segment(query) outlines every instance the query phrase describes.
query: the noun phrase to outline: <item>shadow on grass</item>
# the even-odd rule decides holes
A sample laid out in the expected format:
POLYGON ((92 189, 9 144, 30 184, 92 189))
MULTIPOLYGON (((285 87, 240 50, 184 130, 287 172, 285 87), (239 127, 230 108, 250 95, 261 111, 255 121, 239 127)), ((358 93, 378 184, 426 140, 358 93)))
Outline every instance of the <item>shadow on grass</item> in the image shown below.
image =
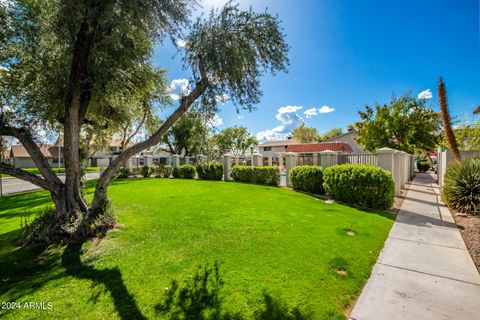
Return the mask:
MULTIPOLYGON (((155 310, 158 316, 172 320, 187 319, 237 320, 246 319, 241 313, 234 313, 224 310, 221 292, 224 283, 220 275, 219 265, 216 260, 211 267, 207 265, 205 267, 199 266, 196 272, 192 277, 188 278, 181 287, 176 280, 172 280, 171 287, 165 289, 165 295, 162 301, 155 306, 155 310)), ((255 312, 253 319, 260 320, 306 320, 312 319, 311 315, 303 313, 300 309, 296 308, 290 310, 286 304, 280 300, 275 299, 266 293, 263 293, 263 306, 255 312)))
POLYGON ((82 248, 83 243, 77 243, 75 244, 69 244, 65 249, 61 259, 62 265, 66 270, 66 274, 79 279, 85 279, 90 280, 97 284, 103 284, 110 293, 114 303, 116 311, 121 319, 146 319, 139 309, 133 295, 130 294, 122 279, 122 275, 118 267, 97 270, 92 266, 84 264, 81 262, 82 248))

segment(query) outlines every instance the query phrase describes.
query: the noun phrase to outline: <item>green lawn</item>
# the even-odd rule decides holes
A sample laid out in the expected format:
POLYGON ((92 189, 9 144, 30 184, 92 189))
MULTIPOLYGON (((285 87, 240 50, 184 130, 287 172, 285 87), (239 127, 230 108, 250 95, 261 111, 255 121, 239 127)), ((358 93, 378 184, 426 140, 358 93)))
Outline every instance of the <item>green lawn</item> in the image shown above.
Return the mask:
POLYGON ((392 215, 380 212, 368 212, 338 204, 324 204, 322 200, 286 189, 246 184, 172 179, 132 179, 115 181, 109 190, 121 229, 111 232, 102 240, 64 246, 23 250, 17 247, 21 217, 43 207, 50 202, 47 192, 35 192, 8 196, 0 200, 0 301, 31 302, 52 302, 52 310, 21 309, 14 311, 0 310, 0 317, 7 319, 140 319, 144 318, 182 319, 342 319, 344 311, 357 296, 366 280, 393 223, 392 215), (346 275, 339 275, 337 270, 346 270, 346 275), (217 274, 214 269, 215 260, 219 266, 217 274))

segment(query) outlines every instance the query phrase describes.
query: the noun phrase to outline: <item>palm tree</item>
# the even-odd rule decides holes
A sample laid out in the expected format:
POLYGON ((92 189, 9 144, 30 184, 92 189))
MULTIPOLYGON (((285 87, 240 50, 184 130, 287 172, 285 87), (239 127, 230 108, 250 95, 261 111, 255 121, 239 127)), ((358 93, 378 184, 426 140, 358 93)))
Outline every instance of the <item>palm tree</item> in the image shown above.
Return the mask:
POLYGON ((453 130, 451 124, 451 120, 448 108, 446 89, 445 85, 443 81, 442 77, 439 77, 438 92, 440 108, 440 112, 444 128, 445 137, 450 148, 456 160, 461 160, 461 156, 453 130))

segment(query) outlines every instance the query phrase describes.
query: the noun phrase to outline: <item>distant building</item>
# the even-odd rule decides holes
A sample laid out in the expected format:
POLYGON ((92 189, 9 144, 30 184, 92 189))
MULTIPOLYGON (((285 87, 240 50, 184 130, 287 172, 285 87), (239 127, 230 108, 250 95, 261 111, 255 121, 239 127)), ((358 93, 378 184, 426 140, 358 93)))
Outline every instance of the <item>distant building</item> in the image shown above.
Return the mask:
MULTIPOLYGON (((17 168, 35 168, 37 167, 35 163, 23 145, 12 145, 9 156, 9 161, 11 165, 17 168)), ((63 167, 63 152, 62 148, 51 144, 40 144, 38 146, 41 152, 51 167, 57 167, 60 160, 60 166, 63 167)))
POLYGON ((352 150, 351 152, 356 153, 360 153, 365 152, 365 151, 360 144, 355 141, 355 138, 357 138, 357 134, 353 131, 349 131, 347 132, 327 140, 323 141, 324 143, 331 142, 341 142, 349 144, 352 150))
POLYGON ((266 142, 258 145, 259 151, 259 153, 263 155, 265 157, 270 157, 268 156, 276 157, 278 153, 284 153, 288 146, 293 145, 299 143, 295 140, 291 139, 286 139, 288 140, 284 140, 268 141, 266 142))

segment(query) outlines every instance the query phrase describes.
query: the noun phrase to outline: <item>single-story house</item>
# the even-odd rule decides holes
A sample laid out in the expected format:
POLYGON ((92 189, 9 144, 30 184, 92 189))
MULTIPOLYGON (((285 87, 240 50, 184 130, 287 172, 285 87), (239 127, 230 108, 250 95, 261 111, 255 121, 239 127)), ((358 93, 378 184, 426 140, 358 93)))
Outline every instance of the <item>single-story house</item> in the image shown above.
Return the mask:
MULTIPOLYGON (((11 165, 17 168, 35 168, 37 167, 32 159, 23 145, 12 145, 9 156, 9 161, 11 165)), ((47 160, 51 167, 58 167, 59 155, 60 153, 60 166, 63 166, 63 158, 62 154, 63 152, 62 147, 57 146, 50 144, 42 144, 37 145, 44 156, 47 160)))

